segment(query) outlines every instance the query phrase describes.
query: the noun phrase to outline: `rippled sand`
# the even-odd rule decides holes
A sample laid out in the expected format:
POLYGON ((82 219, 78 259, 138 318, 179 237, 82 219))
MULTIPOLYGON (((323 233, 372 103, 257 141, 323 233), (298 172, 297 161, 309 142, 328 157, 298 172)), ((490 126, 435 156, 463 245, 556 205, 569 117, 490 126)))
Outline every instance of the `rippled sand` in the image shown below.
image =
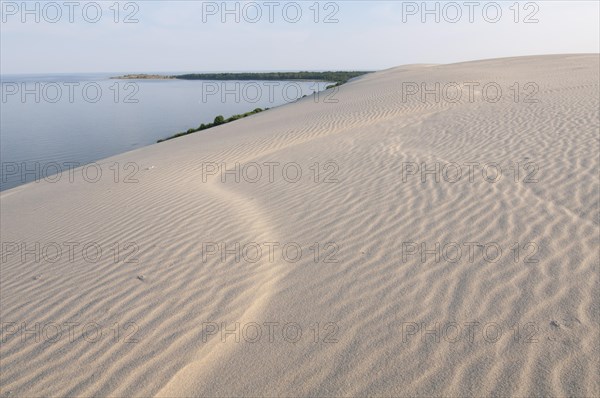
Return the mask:
POLYGON ((57 183, 33 183, 1 193, 3 255, 0 280, 2 330, 0 396, 525 396, 600 396, 599 216, 599 58, 597 54, 520 57, 441 65, 417 65, 393 68, 356 79, 338 89, 214 129, 106 159, 100 181, 91 184, 76 173, 72 183, 66 175, 57 183), (440 97, 408 93, 440 83, 440 97), (221 162, 233 170, 239 162, 240 178, 220 172, 221 162), (23 256, 21 243, 34 252, 23 256), (115 183, 114 162, 120 171, 115 183), (66 249, 74 241, 72 257, 66 249))

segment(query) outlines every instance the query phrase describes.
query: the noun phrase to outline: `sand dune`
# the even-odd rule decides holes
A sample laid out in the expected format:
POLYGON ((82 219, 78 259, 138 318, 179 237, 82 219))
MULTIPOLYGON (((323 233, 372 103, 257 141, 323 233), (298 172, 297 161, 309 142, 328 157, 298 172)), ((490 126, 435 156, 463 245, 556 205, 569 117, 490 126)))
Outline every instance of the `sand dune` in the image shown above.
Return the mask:
POLYGON ((441 65, 411 65, 366 75, 316 99, 309 98, 214 129, 102 160, 102 178, 91 184, 76 171, 73 183, 64 175, 58 183, 35 182, 1 193, 3 255, 0 282, 2 330, 0 396, 502 396, 600 396, 599 209, 599 56, 594 54, 520 57, 441 65), (213 168, 221 164, 242 170, 239 179, 213 168), (440 95, 421 95, 423 82, 430 90, 440 83, 440 95), (115 183, 114 162, 121 171, 115 183), (99 247, 103 257, 93 258, 99 247))

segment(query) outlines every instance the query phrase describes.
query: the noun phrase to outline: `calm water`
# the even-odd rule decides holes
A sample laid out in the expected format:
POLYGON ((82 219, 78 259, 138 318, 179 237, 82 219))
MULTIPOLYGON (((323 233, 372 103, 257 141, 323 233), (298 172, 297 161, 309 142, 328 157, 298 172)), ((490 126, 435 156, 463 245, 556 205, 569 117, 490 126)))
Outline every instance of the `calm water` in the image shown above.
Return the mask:
POLYGON ((2 95, 0 106, 0 158, 1 167, 0 190, 5 190, 55 173, 52 164, 78 163, 82 165, 153 143, 160 139, 214 120, 218 114, 226 117, 260 108, 270 108, 290 102, 324 88, 330 83, 298 82, 216 82, 169 80, 110 80, 111 74, 99 75, 5 75, 1 77, 2 95))

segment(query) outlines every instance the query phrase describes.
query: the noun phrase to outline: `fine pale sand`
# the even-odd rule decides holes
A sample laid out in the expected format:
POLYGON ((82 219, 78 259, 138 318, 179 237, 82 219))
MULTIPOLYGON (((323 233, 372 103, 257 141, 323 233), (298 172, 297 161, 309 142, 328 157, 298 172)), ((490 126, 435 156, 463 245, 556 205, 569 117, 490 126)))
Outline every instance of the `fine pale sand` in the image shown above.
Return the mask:
POLYGON ((343 85, 332 97, 308 98, 218 128, 102 160, 103 174, 97 183, 86 182, 77 171, 72 184, 65 172, 59 183, 33 183, 1 193, 3 255, 0 280, 2 329, 0 396, 512 396, 600 396, 599 239, 599 56, 593 54, 520 57, 442 65, 408 65, 370 74, 343 85), (234 174, 202 176, 209 162, 246 166, 238 184, 234 174), (441 97, 402 96, 411 83, 441 84, 441 97), (287 245, 287 258, 277 246, 270 259, 267 243, 287 245), (462 98, 453 102, 457 89, 448 82, 461 84, 462 98), (278 162, 270 179, 265 162, 278 162), (116 184, 111 165, 117 161, 120 169, 116 184), (236 261, 235 243, 246 249, 236 261), (123 183, 130 172, 138 183, 123 183), (256 163, 262 168, 263 176, 256 179, 256 163), (468 162, 479 162, 470 176, 468 162), (495 173, 500 166, 503 174, 493 183, 495 173), (78 244, 69 254, 68 241, 78 244), (226 243, 225 251, 210 245, 226 243), (463 177, 455 182, 459 164, 463 177), (302 178, 292 183, 299 168, 302 178), (299 246, 303 257, 294 261, 299 246), (495 103, 497 86, 503 92, 495 103), (99 247, 103 257, 93 259, 99 247))

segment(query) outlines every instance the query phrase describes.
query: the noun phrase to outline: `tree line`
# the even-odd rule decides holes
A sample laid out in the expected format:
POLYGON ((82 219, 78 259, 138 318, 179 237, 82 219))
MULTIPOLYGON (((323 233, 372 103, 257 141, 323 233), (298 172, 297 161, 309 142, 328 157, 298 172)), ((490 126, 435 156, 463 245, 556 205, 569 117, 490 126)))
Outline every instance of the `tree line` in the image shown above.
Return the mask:
POLYGON ((256 108, 255 110, 241 114, 237 114, 230 117, 226 119, 221 115, 217 116, 212 123, 202 124, 196 128, 191 128, 184 132, 181 132, 166 138, 158 140, 157 143, 159 143, 176 138, 194 133, 200 131, 212 128, 221 125, 229 123, 234 121, 240 119, 262 112, 269 109, 256 108))

